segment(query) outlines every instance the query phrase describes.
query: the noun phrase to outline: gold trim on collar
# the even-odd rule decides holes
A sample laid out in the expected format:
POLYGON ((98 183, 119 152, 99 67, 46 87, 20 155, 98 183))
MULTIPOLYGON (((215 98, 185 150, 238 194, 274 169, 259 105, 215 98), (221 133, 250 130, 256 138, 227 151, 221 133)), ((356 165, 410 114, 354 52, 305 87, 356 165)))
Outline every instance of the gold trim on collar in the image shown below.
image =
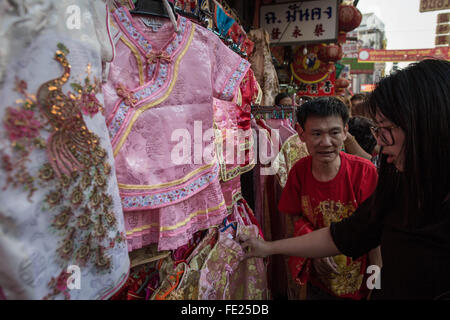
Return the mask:
POLYGON ((117 155, 124 143, 132 128, 134 124, 143 112, 161 103, 168 98, 173 89, 177 79, 178 75, 178 71, 179 65, 182 59, 190 46, 191 43, 194 36, 195 24, 191 22, 191 32, 188 40, 183 50, 180 54, 175 63, 173 77, 171 81, 168 89, 164 95, 160 98, 153 102, 142 107, 137 110, 128 124, 125 132, 120 139, 118 144, 114 150, 114 157, 117 155))
POLYGON ((143 67, 141 58, 139 53, 136 47, 129 41, 124 37, 126 36, 121 36, 120 39, 126 46, 128 46, 131 51, 135 57, 136 61, 138 65, 139 74, 139 78, 140 86, 144 85, 145 81, 144 80, 143 67))
POLYGON ((155 189, 165 187, 169 187, 171 186, 180 184, 185 182, 198 173, 212 167, 217 163, 215 161, 211 163, 203 166, 191 172, 184 177, 180 179, 175 180, 161 184, 157 185, 140 185, 118 184, 119 188, 123 189, 140 190, 144 190, 155 189))

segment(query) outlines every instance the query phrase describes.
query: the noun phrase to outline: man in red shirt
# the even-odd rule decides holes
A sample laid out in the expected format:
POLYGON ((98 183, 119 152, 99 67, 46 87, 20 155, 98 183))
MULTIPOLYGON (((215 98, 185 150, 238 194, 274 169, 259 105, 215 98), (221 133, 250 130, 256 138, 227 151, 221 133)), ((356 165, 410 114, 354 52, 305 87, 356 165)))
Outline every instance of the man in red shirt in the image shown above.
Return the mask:
MULTIPOLYGON (((300 137, 306 144, 310 155, 298 161, 291 170, 278 206, 280 212, 292 215, 301 215, 295 226, 295 237, 326 226, 330 226, 331 222, 337 222, 351 215, 361 203, 369 197, 375 189, 377 181, 377 172, 375 166, 368 160, 341 152, 343 143, 347 136, 349 115, 347 108, 340 100, 328 97, 315 99, 304 104, 298 109, 296 129, 300 137)), ((289 264, 292 274, 297 283, 302 284, 308 283, 307 299, 333 299, 338 298, 365 299, 369 292, 366 283, 366 269, 369 264, 367 254, 355 260, 343 255, 310 260, 298 257, 290 257, 289 264)))

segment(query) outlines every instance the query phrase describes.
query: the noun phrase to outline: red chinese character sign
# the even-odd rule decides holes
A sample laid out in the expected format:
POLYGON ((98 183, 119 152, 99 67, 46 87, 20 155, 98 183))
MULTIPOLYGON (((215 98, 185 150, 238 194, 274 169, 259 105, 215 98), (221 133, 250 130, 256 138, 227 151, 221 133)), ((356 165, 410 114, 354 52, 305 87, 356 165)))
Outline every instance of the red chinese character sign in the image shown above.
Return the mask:
POLYGON ((338 0, 313 0, 315 1, 291 2, 282 4, 268 5, 261 6, 260 17, 260 26, 269 32, 271 44, 278 45, 283 45, 318 42, 324 43, 336 41, 338 33, 338 0))
POLYGON ((335 72, 331 72, 327 78, 320 82, 307 84, 302 82, 298 83, 299 87, 299 91, 297 92, 297 96, 309 96, 313 97, 324 96, 336 96, 335 79, 335 72))
POLYGON ((335 95, 335 70, 334 65, 327 62, 321 61, 318 57, 318 53, 322 45, 309 45, 305 47, 305 46, 298 47, 294 50, 293 59, 291 66, 291 70, 295 80, 299 87, 298 95, 319 96, 335 95))

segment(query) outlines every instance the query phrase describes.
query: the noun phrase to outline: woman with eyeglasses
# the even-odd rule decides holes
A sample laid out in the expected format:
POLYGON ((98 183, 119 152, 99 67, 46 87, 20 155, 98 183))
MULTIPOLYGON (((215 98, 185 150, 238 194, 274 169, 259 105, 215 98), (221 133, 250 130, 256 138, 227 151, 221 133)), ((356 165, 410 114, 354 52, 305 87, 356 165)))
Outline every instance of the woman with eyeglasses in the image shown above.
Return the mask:
POLYGON ((371 129, 381 149, 378 185, 373 195, 360 206, 352 216, 328 227, 320 229, 302 236, 270 242, 254 239, 241 238, 248 257, 278 254, 315 258, 344 254, 355 259, 381 244, 383 265, 380 275, 376 267, 368 267, 367 272, 371 274, 366 285, 372 290, 372 299, 450 299, 450 61, 428 59, 414 64, 381 80, 369 98, 368 107, 375 124, 371 129))

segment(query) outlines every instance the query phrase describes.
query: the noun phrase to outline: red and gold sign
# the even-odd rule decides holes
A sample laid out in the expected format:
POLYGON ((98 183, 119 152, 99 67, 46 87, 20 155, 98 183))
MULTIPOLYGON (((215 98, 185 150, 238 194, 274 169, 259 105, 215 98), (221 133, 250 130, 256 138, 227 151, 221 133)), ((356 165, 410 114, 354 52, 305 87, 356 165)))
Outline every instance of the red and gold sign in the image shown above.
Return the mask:
POLYGON ((334 71, 334 66, 328 63, 321 60, 318 56, 319 51, 322 45, 308 45, 304 51, 305 46, 298 47, 294 50, 293 57, 293 61, 291 64, 291 70, 293 75, 298 82, 310 84, 319 82, 327 78, 330 73, 334 71))
POLYGON ((419 61, 428 58, 435 58, 447 60, 450 60, 450 51, 447 46, 441 48, 419 49, 395 50, 387 50, 365 49, 360 49, 358 53, 358 62, 390 62, 413 61, 419 61))
POLYGON ((296 96, 308 96, 312 97, 327 96, 335 96, 337 88, 335 86, 335 71, 333 71, 322 81, 315 83, 299 83, 299 89, 296 96))

